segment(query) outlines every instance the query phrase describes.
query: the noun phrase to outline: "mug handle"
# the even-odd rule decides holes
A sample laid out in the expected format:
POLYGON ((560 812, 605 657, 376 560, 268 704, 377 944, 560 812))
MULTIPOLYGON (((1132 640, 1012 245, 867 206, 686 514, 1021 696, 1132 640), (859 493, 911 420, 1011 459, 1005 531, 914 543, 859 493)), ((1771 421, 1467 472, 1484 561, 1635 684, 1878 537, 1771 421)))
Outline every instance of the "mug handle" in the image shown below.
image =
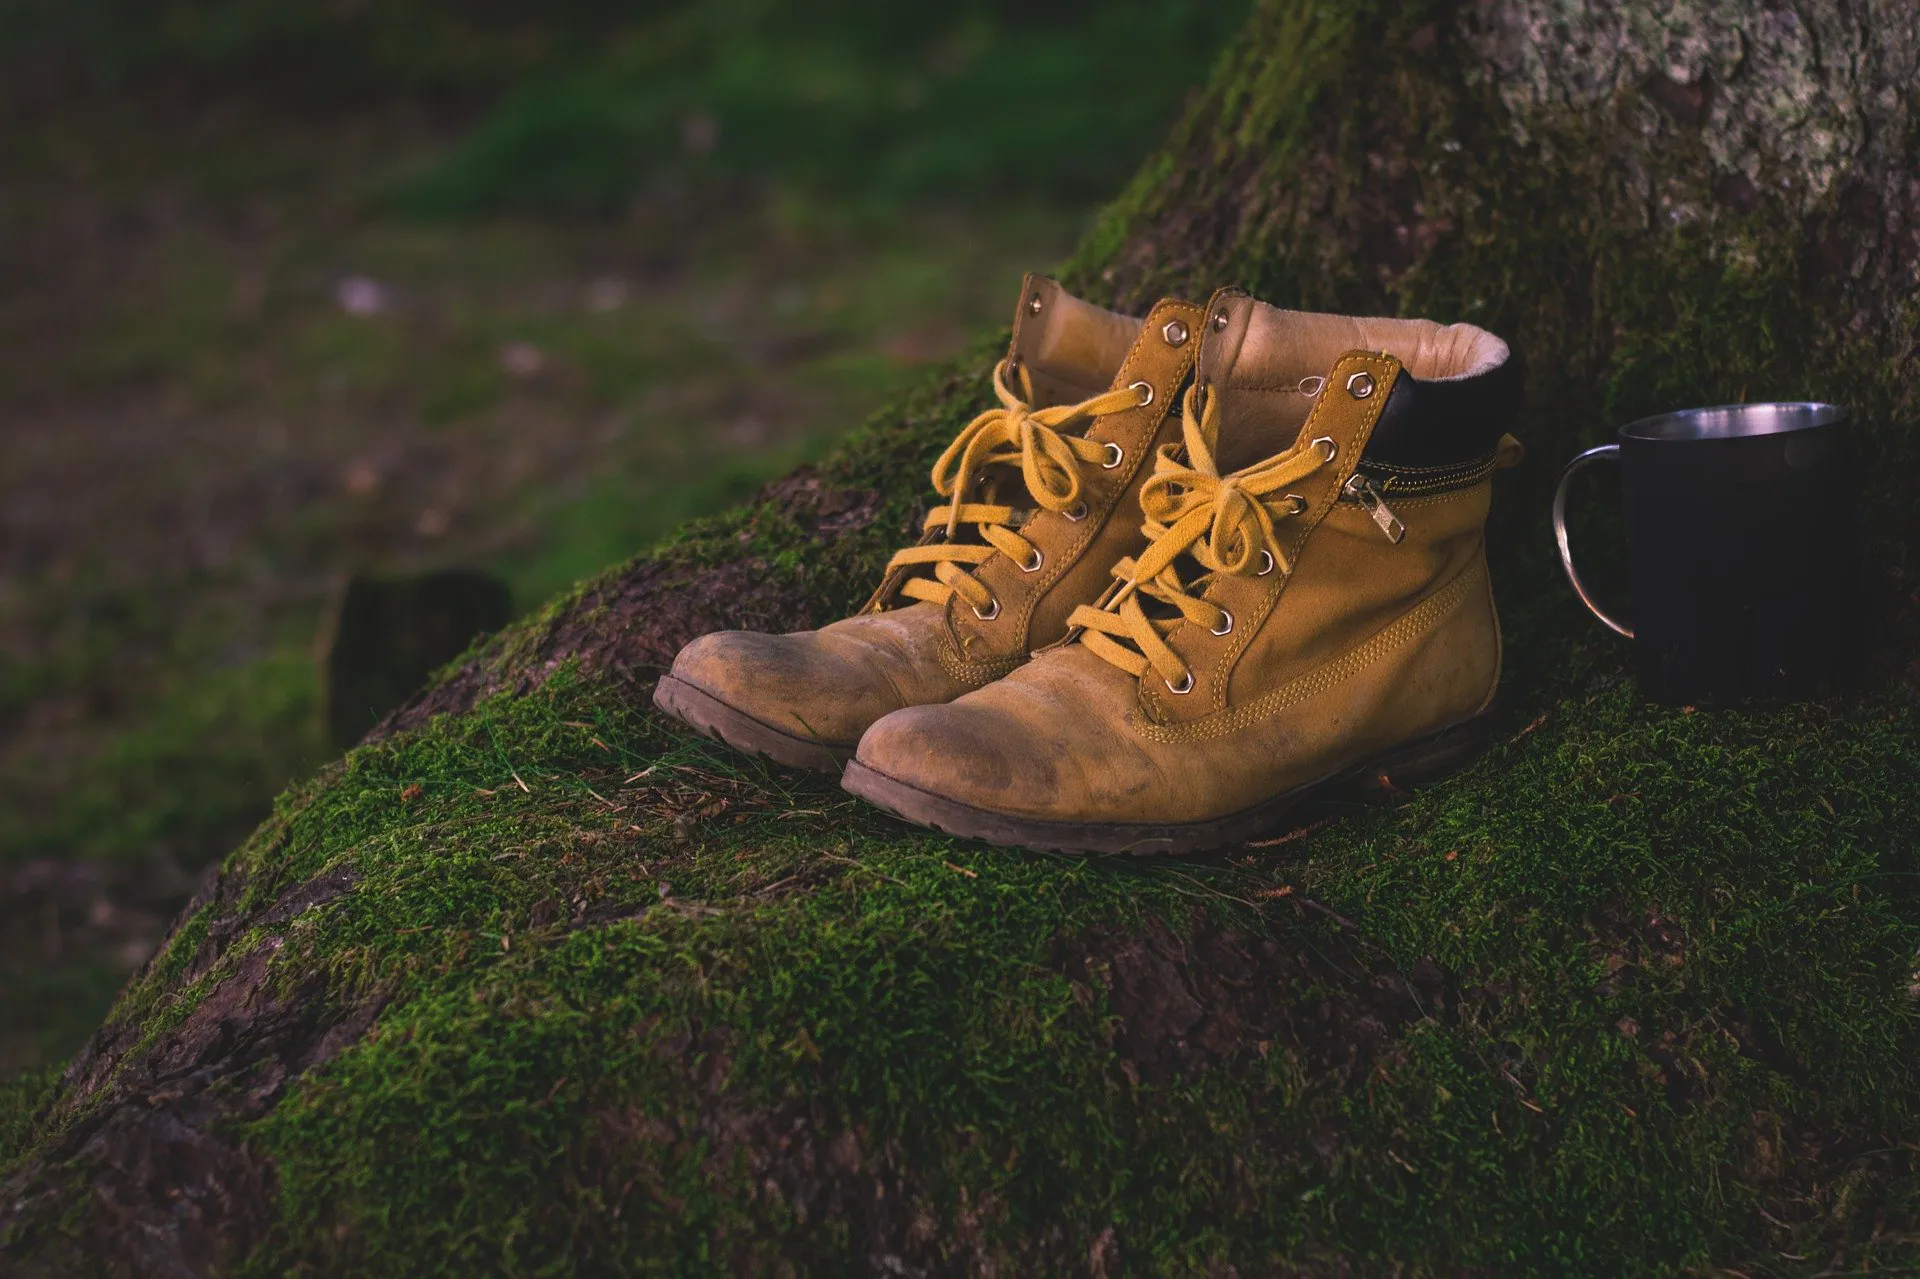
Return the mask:
POLYGON ((1577 472, 1590 463, 1602 460, 1618 461, 1619 448, 1618 444, 1606 444, 1588 450, 1578 455, 1569 462, 1559 478, 1552 505, 1552 522, 1561 562, 1567 578, 1581 601, 1599 621, 1615 632, 1629 639, 1634 638, 1634 631, 1605 612, 1596 602, 1582 581, 1574 565, 1565 520, 1565 504, 1570 481, 1577 472))

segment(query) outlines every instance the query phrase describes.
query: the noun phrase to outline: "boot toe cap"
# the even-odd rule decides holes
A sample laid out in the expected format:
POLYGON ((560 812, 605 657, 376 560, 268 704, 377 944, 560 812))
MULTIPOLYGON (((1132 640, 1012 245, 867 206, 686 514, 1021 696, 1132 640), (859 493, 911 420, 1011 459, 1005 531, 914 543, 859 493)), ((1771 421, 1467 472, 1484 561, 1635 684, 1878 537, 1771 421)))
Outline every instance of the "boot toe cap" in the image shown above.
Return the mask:
POLYGON ((870 722, 891 707, 876 699, 873 680, 809 641, 814 633, 780 635, 728 630, 707 635, 688 643, 674 660, 671 675, 744 714, 780 730, 830 744, 851 746, 870 722))
POLYGON ((989 708, 971 706, 964 700, 946 705, 911 708, 885 716, 862 737, 856 757, 863 765, 903 785, 958 803, 1002 813, 1052 817, 1072 801, 1073 785, 1065 785, 1056 763, 1061 753, 989 708))

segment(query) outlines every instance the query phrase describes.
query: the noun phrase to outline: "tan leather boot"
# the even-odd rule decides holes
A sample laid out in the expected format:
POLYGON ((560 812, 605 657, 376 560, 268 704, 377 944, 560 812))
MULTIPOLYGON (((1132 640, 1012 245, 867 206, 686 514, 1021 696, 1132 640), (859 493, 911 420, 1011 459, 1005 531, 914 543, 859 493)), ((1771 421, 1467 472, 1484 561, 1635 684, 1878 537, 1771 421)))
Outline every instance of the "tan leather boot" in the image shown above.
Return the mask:
POLYGON ((842 779, 846 789, 912 821, 956 834, 1052 850, 1112 853, 1192 852, 1248 839, 1303 800, 1382 773, 1402 787, 1463 761, 1479 743, 1500 673, 1501 647, 1483 545, 1493 471, 1520 454, 1507 430, 1517 411, 1518 383, 1505 343, 1474 326, 1287 313, 1230 291, 1213 299, 1194 384, 1184 400, 1183 444, 1163 447, 1142 496, 1149 548, 1115 567, 1115 585, 1100 605, 1075 611, 1071 635, 1007 678, 948 704, 894 712, 870 728, 842 779))
POLYGON ((876 592, 859 614, 815 631, 783 635, 722 631, 689 643, 656 687, 654 705, 702 732, 784 764, 837 772, 872 722, 900 708, 947 701, 1004 675, 1065 634, 1070 613, 1102 592, 1115 562, 1144 546, 1137 494, 1158 444, 1179 436, 1178 400, 1193 365, 1205 310, 1173 299, 1157 304, 1143 322, 1075 299, 1050 279, 1026 277, 1008 353, 992 375, 1000 406, 978 415, 954 440, 933 467, 933 485, 945 502, 928 513, 921 542, 896 554, 876 592))

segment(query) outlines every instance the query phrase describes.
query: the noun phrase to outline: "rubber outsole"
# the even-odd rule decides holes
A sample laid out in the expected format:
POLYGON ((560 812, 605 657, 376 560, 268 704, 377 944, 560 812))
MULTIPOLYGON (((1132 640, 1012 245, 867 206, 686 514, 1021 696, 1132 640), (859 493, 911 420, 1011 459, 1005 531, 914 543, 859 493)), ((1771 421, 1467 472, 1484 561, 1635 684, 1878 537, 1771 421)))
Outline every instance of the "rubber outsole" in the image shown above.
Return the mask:
POLYGON ((1456 772, 1485 750, 1492 737, 1495 716, 1489 711, 1448 729, 1398 746, 1376 757, 1226 817, 1191 823, 1091 823, 1057 822, 1005 814, 944 798, 888 776, 854 758, 842 774, 843 789, 904 820, 945 833, 1003 846, 1073 854, 1150 856, 1193 854, 1242 843, 1267 832, 1305 804, 1347 798, 1370 802, 1456 772))
POLYGON ((766 723, 731 706, 689 682, 668 674, 657 682, 652 699, 656 708, 699 732, 744 753, 757 756, 780 765, 838 775, 856 749, 855 745, 836 745, 794 735, 766 723))

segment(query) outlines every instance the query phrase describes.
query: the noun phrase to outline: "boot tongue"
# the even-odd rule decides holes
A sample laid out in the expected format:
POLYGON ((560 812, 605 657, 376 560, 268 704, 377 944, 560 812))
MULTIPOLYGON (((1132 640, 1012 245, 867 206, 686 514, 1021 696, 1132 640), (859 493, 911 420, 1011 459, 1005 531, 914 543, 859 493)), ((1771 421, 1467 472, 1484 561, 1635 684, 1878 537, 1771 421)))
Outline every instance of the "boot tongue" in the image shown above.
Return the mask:
MULTIPOLYGON (((1075 297, 1050 278, 1029 272, 1025 277, 1015 315, 1009 355, 1024 370, 1033 393, 1030 408, 1039 409, 1084 401, 1112 388, 1143 325, 1143 319, 1119 314, 1075 297)), ((977 499, 1013 506, 1023 514, 1013 523, 1016 528, 1036 505, 1017 466, 996 466, 982 473, 977 499)), ((1019 370, 1010 370, 1012 384, 1020 384, 1019 370)))
MULTIPOLYGON (((1143 326, 1143 318, 1122 315, 1074 297, 1052 279, 1032 273, 1026 274, 1015 314, 1009 356, 1018 366, 1008 369, 1010 386, 1031 386, 1030 410, 1087 401, 1114 386, 1143 326)), ((1011 507, 1016 512, 1006 526, 1018 530, 1038 509, 1019 465, 1005 464, 983 468, 976 476, 964 500, 1011 507)), ((976 526, 962 523, 954 541, 965 546, 985 543, 976 526)), ((1085 423, 1065 430, 1073 435, 1085 430, 1085 423)))
POLYGON ((1325 374, 1342 355, 1355 350, 1384 351, 1397 357, 1409 375, 1430 381, 1463 377, 1491 368, 1508 358, 1506 344, 1484 330, 1469 324, 1442 325, 1429 320, 1346 316, 1285 310, 1260 303, 1238 290, 1224 290, 1213 298, 1197 366, 1197 379, 1221 397, 1222 423, 1219 462, 1222 474, 1248 466, 1291 447, 1324 385, 1325 374))
POLYGON ((1122 315, 1074 297, 1051 278, 1028 273, 1015 315, 1010 355, 1026 369, 1033 385, 1035 409, 1078 402, 1112 388, 1126 357, 1142 327, 1142 319, 1122 315))

